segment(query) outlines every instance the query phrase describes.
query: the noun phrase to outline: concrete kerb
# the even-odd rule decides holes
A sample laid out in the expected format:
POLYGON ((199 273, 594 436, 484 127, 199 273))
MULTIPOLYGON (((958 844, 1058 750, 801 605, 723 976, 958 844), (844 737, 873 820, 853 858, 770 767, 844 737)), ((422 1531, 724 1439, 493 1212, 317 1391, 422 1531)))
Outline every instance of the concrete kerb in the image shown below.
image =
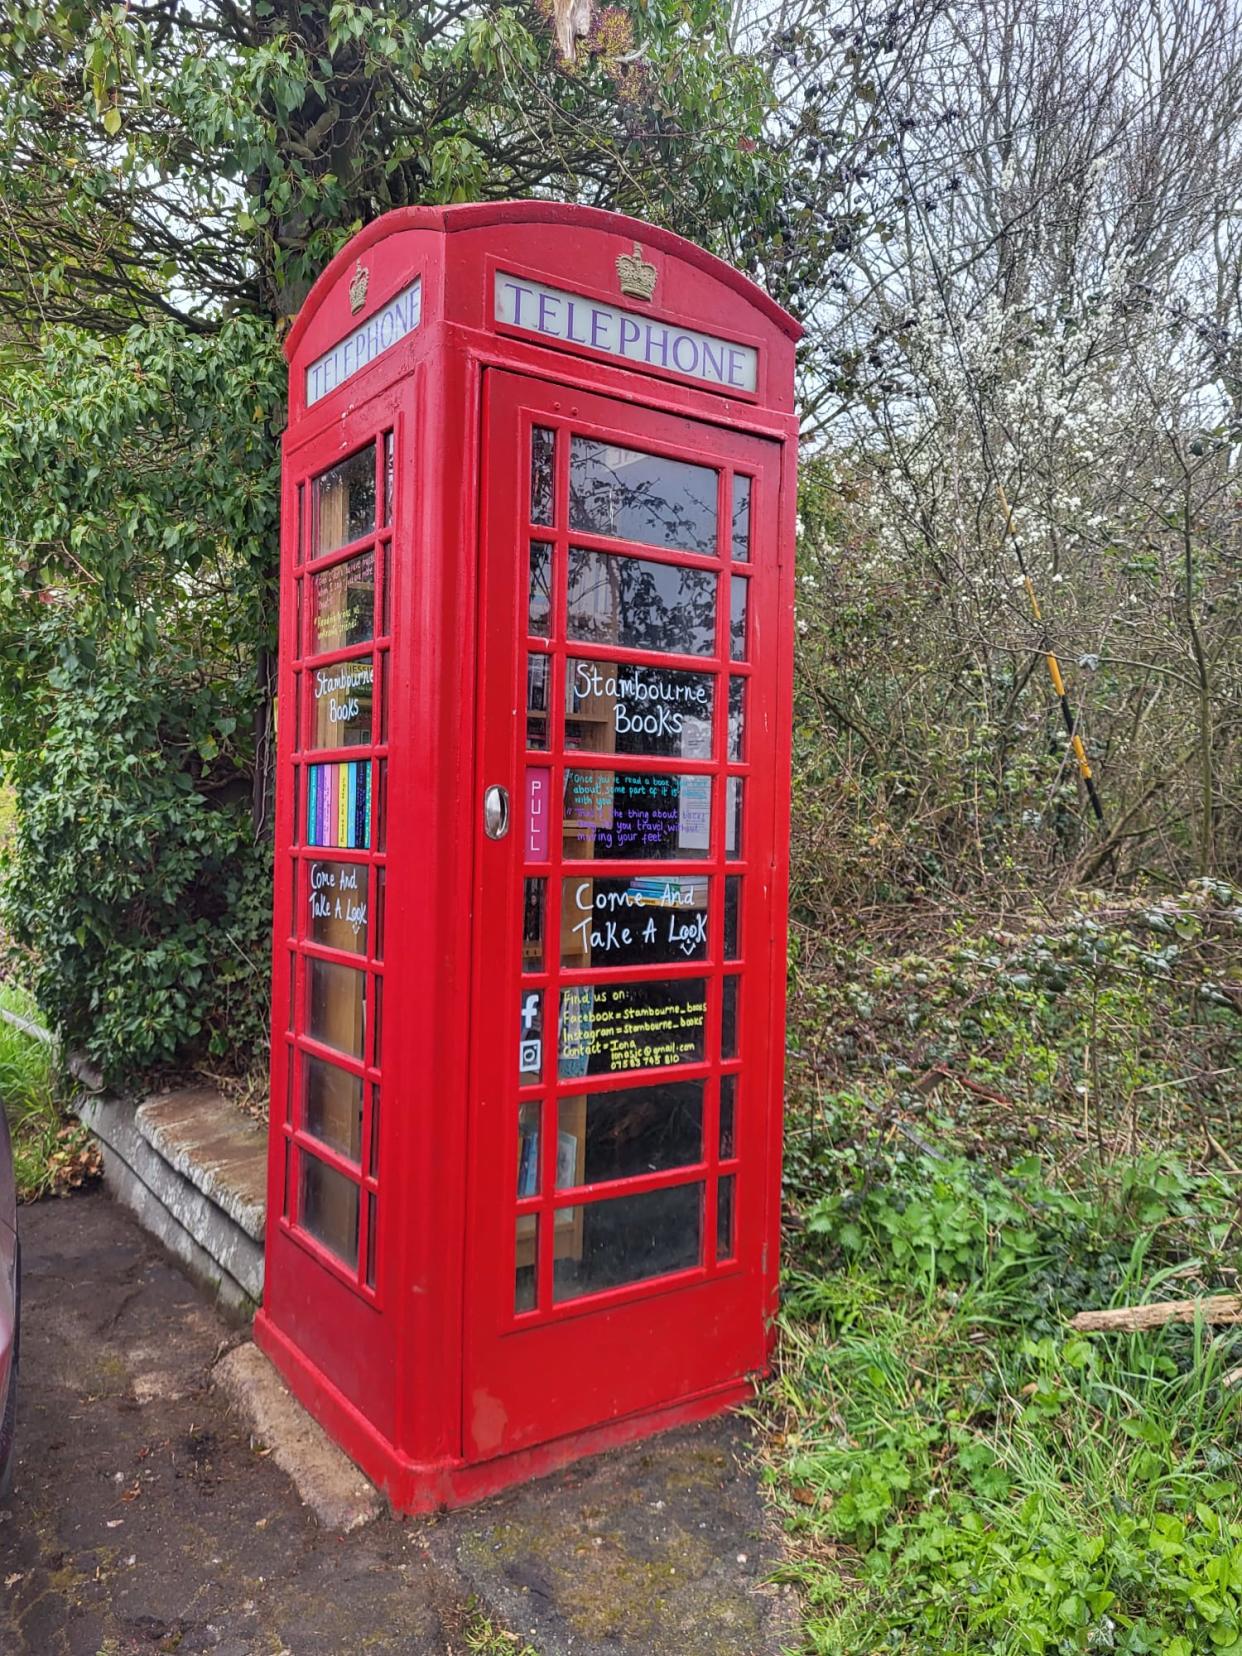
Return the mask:
POLYGON ((248 1340, 226 1353, 212 1368, 212 1381, 247 1422, 254 1438, 270 1451, 272 1460, 290 1477, 301 1499, 324 1528, 347 1534, 376 1519, 383 1507, 382 1497, 290 1393, 270 1361, 248 1340))

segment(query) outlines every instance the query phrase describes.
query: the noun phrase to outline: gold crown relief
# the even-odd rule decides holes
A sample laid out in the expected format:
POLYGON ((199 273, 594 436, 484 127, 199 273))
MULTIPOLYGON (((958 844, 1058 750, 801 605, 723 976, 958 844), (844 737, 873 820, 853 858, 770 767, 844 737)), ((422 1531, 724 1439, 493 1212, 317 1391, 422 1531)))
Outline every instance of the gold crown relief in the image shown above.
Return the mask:
POLYGON ((349 287, 349 298, 352 313, 357 313, 365 303, 369 282, 369 270, 357 260, 355 272, 349 287))
POLYGON ((632 254, 621 254, 616 261, 621 293, 648 301, 653 296, 657 278, 657 268, 644 258, 640 244, 636 242, 632 254))

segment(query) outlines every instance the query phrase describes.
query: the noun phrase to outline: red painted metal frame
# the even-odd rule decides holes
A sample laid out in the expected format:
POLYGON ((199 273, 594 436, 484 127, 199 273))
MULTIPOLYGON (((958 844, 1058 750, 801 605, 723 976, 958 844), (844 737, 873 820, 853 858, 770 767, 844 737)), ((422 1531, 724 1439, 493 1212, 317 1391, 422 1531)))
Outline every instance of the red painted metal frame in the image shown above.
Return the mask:
POLYGON ((524 860, 524 835, 484 849, 476 864, 475 913, 486 917, 489 946, 476 956, 476 1004, 503 985, 501 1004, 490 1013, 493 1038, 477 1047, 472 1097, 479 1129, 468 1245, 468 1278, 475 1286, 475 1305, 467 1321, 466 1445, 473 1457, 511 1453, 545 1431, 549 1414, 569 1430, 627 1414, 763 1367, 765 1334, 756 1288, 763 1271, 768 1052, 767 988, 774 963, 768 930, 773 771, 748 760, 774 726, 775 675, 767 670, 767 640, 775 634, 776 521, 762 506, 778 495, 780 450, 771 442, 577 392, 568 407, 561 389, 503 373, 489 375, 480 632, 488 652, 481 680, 478 790, 499 779, 522 801, 525 765, 550 769, 553 828, 545 861, 524 860), (704 1081, 702 1156, 691 1164, 610 1183, 553 1191, 551 1150, 544 1150, 542 1193, 515 1202, 518 1101, 541 1108, 543 1147, 556 1144, 557 1100, 642 1085, 694 1080, 704 1081), (569 440, 575 432, 718 469, 716 551, 696 556, 582 532, 567 525, 569 440), (675 665, 714 676, 712 754, 705 760, 567 750, 562 739, 567 658, 675 665), (710 655, 677 655, 572 639, 565 614, 567 556, 570 545, 708 573, 717 586, 715 642, 710 655), (687 860, 570 860, 560 852, 557 806, 567 769, 704 775, 712 779, 711 854, 687 860), (653 873, 710 880, 708 957, 688 963, 569 969, 560 964, 560 895, 565 877, 608 878, 653 873), (687 1183, 702 1187, 699 1265, 554 1304, 550 1236, 555 1212, 687 1183), (555 1035, 560 991, 573 986, 679 980, 705 984, 707 996, 703 1059, 671 1067, 557 1080, 555 1035), (735 1142, 746 1149, 722 1165, 735 1178, 734 1229, 740 1243, 723 1262, 715 1258, 720 1076, 737 1076, 735 1142), (513 719, 514 685, 525 685, 527 651, 550 658, 549 746, 527 750, 523 720, 513 719), (529 494, 530 430, 535 426, 556 431, 556 525, 530 524, 522 507, 529 494), (545 1055, 543 1081, 517 1088, 513 1068, 521 992, 542 993, 545 1055), (526 635, 526 547, 532 540, 552 545, 553 585, 549 637, 526 635), (545 970, 519 978, 523 877, 546 880, 545 970), (514 1313, 515 1214, 530 1215, 539 1225, 538 1309, 514 1313), (750 558, 730 562, 732 466, 753 477, 750 558), (738 762, 727 763, 729 678, 744 678, 755 733, 738 762), (722 961, 725 874, 744 879, 743 945, 736 960, 722 961), (720 1059, 721 986, 726 974, 741 983, 739 1057, 720 1059), (753 590, 745 661, 730 659, 730 583, 735 576, 753 590), (742 844, 725 852, 726 774, 744 786, 742 844))
MULTIPOLYGON (((395 212, 362 230, 322 274, 288 338, 291 416, 284 447, 280 700, 267 1287, 255 1334, 301 1398, 401 1511, 474 1499, 573 1458, 724 1407, 742 1397, 767 1357, 776 1302, 784 1007, 795 448, 792 385, 797 324, 734 270, 668 233, 610 213, 538 203, 395 212), (513 1312, 521 833, 493 843, 480 833, 480 781, 507 779, 516 805, 522 801, 525 652, 525 435, 532 422, 592 431, 753 475, 749 689, 747 750, 729 770, 745 778, 743 885, 742 1018, 735 1125, 735 1259, 712 1261, 718 1075, 710 1034, 719 1024, 727 660, 662 656, 662 664, 718 673, 712 761, 595 759, 606 768, 713 772, 713 854, 691 870, 712 880, 709 959, 656 973, 708 980, 708 1048, 702 1065, 572 1083, 578 1091, 705 1075, 705 1159, 694 1167, 574 1194, 577 1203, 688 1180, 706 1183, 705 1262, 693 1270, 518 1319, 513 1312), (376 606, 376 643, 324 659, 391 650, 387 694, 377 665, 371 748, 312 755, 314 762, 370 754, 376 801, 381 763, 387 769, 387 831, 364 851, 321 850, 369 869, 369 976, 383 985, 383 1051, 351 1066, 366 1082, 360 1163, 351 1164, 306 1134, 289 1067, 296 1054, 318 1052, 300 1024, 307 959, 358 960, 305 940, 305 791, 309 703, 293 718, 295 686, 310 698, 296 582, 370 541, 307 564, 311 480, 372 440, 392 430, 396 449, 395 507, 376 606), (497 268, 756 347, 757 392, 746 398, 517 334, 491 320, 497 268), (306 1233, 286 1181, 286 1158, 313 1152, 360 1188, 360 1238, 352 1268, 306 1233), (305 368, 417 279, 422 284, 420 326, 320 401, 305 405, 305 368), (658 270, 657 296, 648 307, 617 294, 615 260, 637 241, 658 270), (378 870, 385 876, 384 959, 375 958, 378 870), (359 266, 369 269, 367 299, 355 317, 348 293, 359 266), (370 1087, 383 1084, 375 1126, 370 1087), (378 633, 386 600, 391 632, 378 633)), ((642 661, 645 654, 553 641, 539 646, 564 656, 642 661)), ((640 557, 721 569, 726 593, 729 565, 626 543, 640 557)), ((564 1199, 548 1186, 521 1206, 546 1215, 564 1199)), ((558 1087, 544 1076, 544 1145, 558 1087)), ((586 864, 599 878, 623 874, 631 864, 586 864)), ((615 543, 574 534, 574 543, 615 550, 615 543)), ((546 983, 545 1034, 556 1026, 546 983)), ((654 974, 613 968, 612 979, 654 974)), ((559 930, 544 928, 559 959, 559 930)))

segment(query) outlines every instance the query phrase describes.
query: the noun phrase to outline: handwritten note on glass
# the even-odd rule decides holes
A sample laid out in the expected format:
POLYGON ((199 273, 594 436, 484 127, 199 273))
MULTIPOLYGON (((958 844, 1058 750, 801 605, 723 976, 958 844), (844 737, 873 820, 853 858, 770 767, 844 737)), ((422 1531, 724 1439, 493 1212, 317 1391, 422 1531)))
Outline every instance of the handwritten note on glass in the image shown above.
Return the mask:
POLYGON ((708 776, 566 768, 565 772, 563 818, 565 855, 569 858, 618 859, 657 859, 700 858, 708 853, 712 780, 708 776))
POLYGON ((558 1072, 562 1079, 676 1065, 703 1058, 707 987, 702 979, 677 979, 669 981, 575 985, 561 990, 558 1043, 558 1072))

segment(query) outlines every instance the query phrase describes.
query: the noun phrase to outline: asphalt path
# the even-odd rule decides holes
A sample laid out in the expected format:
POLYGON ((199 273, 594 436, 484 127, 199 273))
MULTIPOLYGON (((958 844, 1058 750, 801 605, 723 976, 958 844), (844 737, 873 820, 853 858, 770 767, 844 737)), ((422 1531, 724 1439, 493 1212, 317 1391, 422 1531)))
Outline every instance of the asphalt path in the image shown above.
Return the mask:
POLYGON ((344 1539, 322 1531, 207 1378, 214 1359, 238 1335, 215 1314, 198 1290, 109 1196, 99 1191, 22 1209, 23 1291, 17 1466, 13 1499, 0 1513, 0 1648, 6 1656, 129 1656, 133 1653, 213 1651, 218 1656, 333 1656, 354 1651, 463 1652, 467 1592, 428 1551, 429 1528, 382 1520, 344 1539))
POLYGON ((758 1490, 746 1423, 724 1418, 585 1461, 469 1510, 407 1522, 385 1515, 347 1536, 321 1529, 281 1471, 208 1379, 215 1360, 243 1334, 226 1324, 172 1259, 101 1189, 20 1210, 24 1271, 16 1479, 12 1500, 0 1510, 0 1656, 147 1656, 157 1651, 235 1656, 356 1656, 377 1651, 421 1656, 467 1656, 467 1635, 482 1614, 527 1639, 538 1656, 777 1656, 797 1641, 789 1594, 765 1585, 782 1556, 781 1542, 758 1490))

